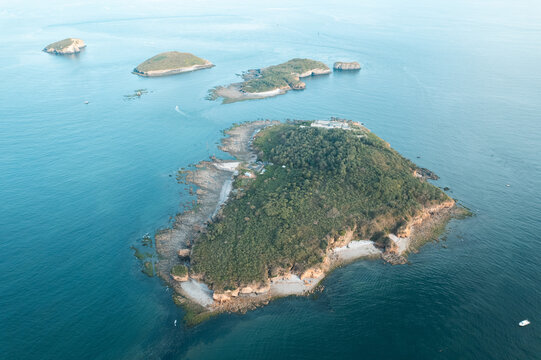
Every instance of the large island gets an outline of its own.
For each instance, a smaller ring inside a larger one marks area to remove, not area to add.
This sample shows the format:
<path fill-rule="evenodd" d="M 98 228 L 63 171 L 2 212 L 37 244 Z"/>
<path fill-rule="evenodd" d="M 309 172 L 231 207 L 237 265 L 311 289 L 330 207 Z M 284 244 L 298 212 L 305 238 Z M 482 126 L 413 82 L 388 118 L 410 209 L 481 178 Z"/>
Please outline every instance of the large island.
<path fill-rule="evenodd" d="M 198 70 L 209 68 L 214 66 L 210 61 L 198 57 L 190 53 L 185 53 L 174 51 L 163 52 L 148 59 L 134 68 L 133 73 L 142 76 L 150 77 L 171 75 Z"/>
<path fill-rule="evenodd" d="M 331 269 L 340 264 L 364 257 L 380 257 L 393 264 L 403 264 L 408 251 L 437 236 L 452 216 L 460 213 L 460 207 L 440 189 L 426 181 L 425 171 L 400 155 L 385 142 L 358 122 L 334 119 L 326 121 L 301 121 L 286 123 L 259 121 L 233 127 L 222 142 L 222 149 L 230 153 L 236 160 L 214 159 L 197 164 L 193 170 L 182 172 L 180 177 L 187 183 L 196 186 L 197 201 L 192 209 L 177 216 L 174 227 L 157 233 L 155 242 L 161 258 L 157 270 L 176 290 L 175 300 L 188 308 L 188 323 L 199 322 L 207 316 L 225 311 L 242 311 L 266 303 L 272 298 L 311 292 Z"/>
<path fill-rule="evenodd" d="M 243 82 L 231 84 L 227 86 L 220 86 L 210 90 L 210 99 L 223 98 L 225 103 L 251 99 L 259 99 L 284 94 L 290 90 L 305 90 L 306 84 L 299 79 L 316 75 L 329 74 L 331 71 L 328 66 L 321 62 L 309 59 L 304 59 L 296 58 L 278 65 L 271 66 L 261 69 L 254 69 L 246 71 L 242 74 Z"/>

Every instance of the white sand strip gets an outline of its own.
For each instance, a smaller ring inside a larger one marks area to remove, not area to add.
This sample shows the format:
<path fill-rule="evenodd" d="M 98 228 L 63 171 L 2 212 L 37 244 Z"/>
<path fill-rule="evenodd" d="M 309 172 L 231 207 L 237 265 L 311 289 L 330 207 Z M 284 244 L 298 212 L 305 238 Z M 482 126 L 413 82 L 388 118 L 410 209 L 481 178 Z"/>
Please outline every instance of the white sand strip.
<path fill-rule="evenodd" d="M 238 166 L 239 166 L 240 162 L 217 162 L 213 164 L 217 169 L 221 170 L 235 172 Z"/>
<path fill-rule="evenodd" d="M 190 281 L 182 282 L 180 285 L 183 291 L 183 295 L 195 302 L 205 307 L 209 306 L 213 304 L 212 291 L 203 283 L 201 283 L 191 278 Z"/>
<path fill-rule="evenodd" d="M 333 254 L 341 261 L 347 261 L 363 257 L 374 256 L 381 254 L 381 250 L 375 247 L 372 241 L 366 240 L 360 240 L 356 241 L 352 241 L 347 245 L 342 247 L 338 247 L 333 250 Z"/>

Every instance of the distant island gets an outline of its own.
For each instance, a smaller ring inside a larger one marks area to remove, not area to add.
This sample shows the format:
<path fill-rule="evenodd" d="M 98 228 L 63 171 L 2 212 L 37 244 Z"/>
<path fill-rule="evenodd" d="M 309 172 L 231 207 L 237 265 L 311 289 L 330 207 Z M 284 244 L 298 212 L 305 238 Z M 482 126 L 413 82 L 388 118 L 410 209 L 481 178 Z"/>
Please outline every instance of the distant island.
<path fill-rule="evenodd" d="M 84 41 L 80 39 L 74 38 L 68 38 L 63 40 L 52 43 L 46 46 L 43 51 L 48 53 L 62 55 L 66 55 L 78 53 L 87 46 Z"/>
<path fill-rule="evenodd" d="M 190 53 L 184 53 L 175 51 L 171 51 L 158 54 L 138 65 L 133 71 L 134 74 L 150 77 L 172 75 L 187 72 L 210 68 L 214 66 L 210 61 L 200 58 Z"/>
<path fill-rule="evenodd" d="M 240 83 L 236 83 L 225 86 L 220 86 L 210 90 L 210 94 L 209 99 L 223 98 L 225 103 L 251 99 L 259 99 L 283 94 L 290 90 L 305 90 L 306 84 L 299 79 L 315 75 L 329 74 L 331 71 L 328 66 L 321 62 L 309 59 L 305 59 L 295 58 L 284 63 L 260 69 L 254 69 L 246 71 L 241 75 L 244 81 Z"/>
<path fill-rule="evenodd" d="M 441 190 L 427 181 L 425 175 L 435 176 L 406 159 L 360 123 L 337 119 L 322 121 L 299 121 L 284 123 L 273 121 L 255 121 L 236 126 L 225 132 L 229 136 L 222 140 L 222 148 L 236 159 L 203 161 L 193 168 L 179 172 L 179 180 L 189 185 L 197 198 L 191 209 L 177 215 L 173 228 L 156 233 L 156 247 L 160 258 L 156 271 L 176 290 L 175 301 L 187 308 L 187 322 L 192 324 L 223 311 L 244 311 L 266 303 L 276 297 L 309 293 L 336 266 L 363 257 L 381 258 L 393 264 L 405 264 L 407 252 L 440 235 L 451 218 L 467 212 Z"/>
<path fill-rule="evenodd" d="M 335 62 L 332 69 L 342 71 L 340 70 L 346 71 L 359 70 L 361 69 L 361 65 L 357 62 Z"/>

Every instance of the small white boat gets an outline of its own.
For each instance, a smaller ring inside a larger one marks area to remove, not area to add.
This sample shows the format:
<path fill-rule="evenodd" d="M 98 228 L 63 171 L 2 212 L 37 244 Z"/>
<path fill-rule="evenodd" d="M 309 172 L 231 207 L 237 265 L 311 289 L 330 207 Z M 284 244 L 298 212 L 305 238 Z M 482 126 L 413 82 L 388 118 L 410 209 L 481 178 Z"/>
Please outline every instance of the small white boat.
<path fill-rule="evenodd" d="M 89 104 L 89 101 L 84 101 L 84 104 Z"/>
<path fill-rule="evenodd" d="M 529 325 L 530 323 L 530 321 L 526 319 L 527 320 L 524 320 L 520 322 L 519 321 L 519 326 L 523 327 Z"/>
<path fill-rule="evenodd" d="M 174 325 L 176 328 L 177 324 L 177 320 L 174 320 Z"/>

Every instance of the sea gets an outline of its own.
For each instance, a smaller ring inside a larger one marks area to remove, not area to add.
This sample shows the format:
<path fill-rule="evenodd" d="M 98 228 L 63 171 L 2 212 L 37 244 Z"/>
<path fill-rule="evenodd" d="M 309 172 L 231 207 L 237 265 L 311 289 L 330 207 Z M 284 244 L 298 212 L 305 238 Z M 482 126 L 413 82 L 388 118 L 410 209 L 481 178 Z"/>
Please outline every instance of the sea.
<path fill-rule="evenodd" d="M 123 0 L 119 1 L 0 1 L 0 359 L 541 359 L 541 4 L 532 0 L 484 0 L 244 1 Z M 171 219 L 190 198 L 186 188 L 174 179 L 178 170 L 214 155 L 225 156 L 217 147 L 223 130 L 235 123 L 260 119 L 327 119 L 337 117 L 359 121 L 420 166 L 429 168 L 441 177 L 436 183 L 475 214 L 471 218 L 450 223 L 444 236 L 410 255 L 408 265 L 392 266 L 379 260 L 359 261 L 335 270 L 323 282 L 323 290 L 311 296 L 282 298 L 246 314 L 221 314 L 193 328 L 182 325 L 184 310 L 173 303 L 170 290 L 161 280 L 144 275 L 131 247 L 140 243 L 143 235 L 171 225 Z M 340 72 L 306 79 L 307 89 L 272 98 L 226 104 L 205 99 L 210 88 L 238 81 L 241 72 L 280 63 L 296 57 L 317 59 L 331 66 L 336 61 L 360 61 L 360 72 Z M 214 62 L 215 68 L 168 77 L 144 78 L 130 73 L 135 66 L 157 53 L 172 50 L 190 52 Z M 77 56 L 54 56 L 41 51 L 48 43 L 69 37 L 82 38 L 88 46 Z M 139 97 L 128 97 L 139 89 L 147 90 Z M 525 318 L 532 322 L 528 327 L 517 326 Z"/>

